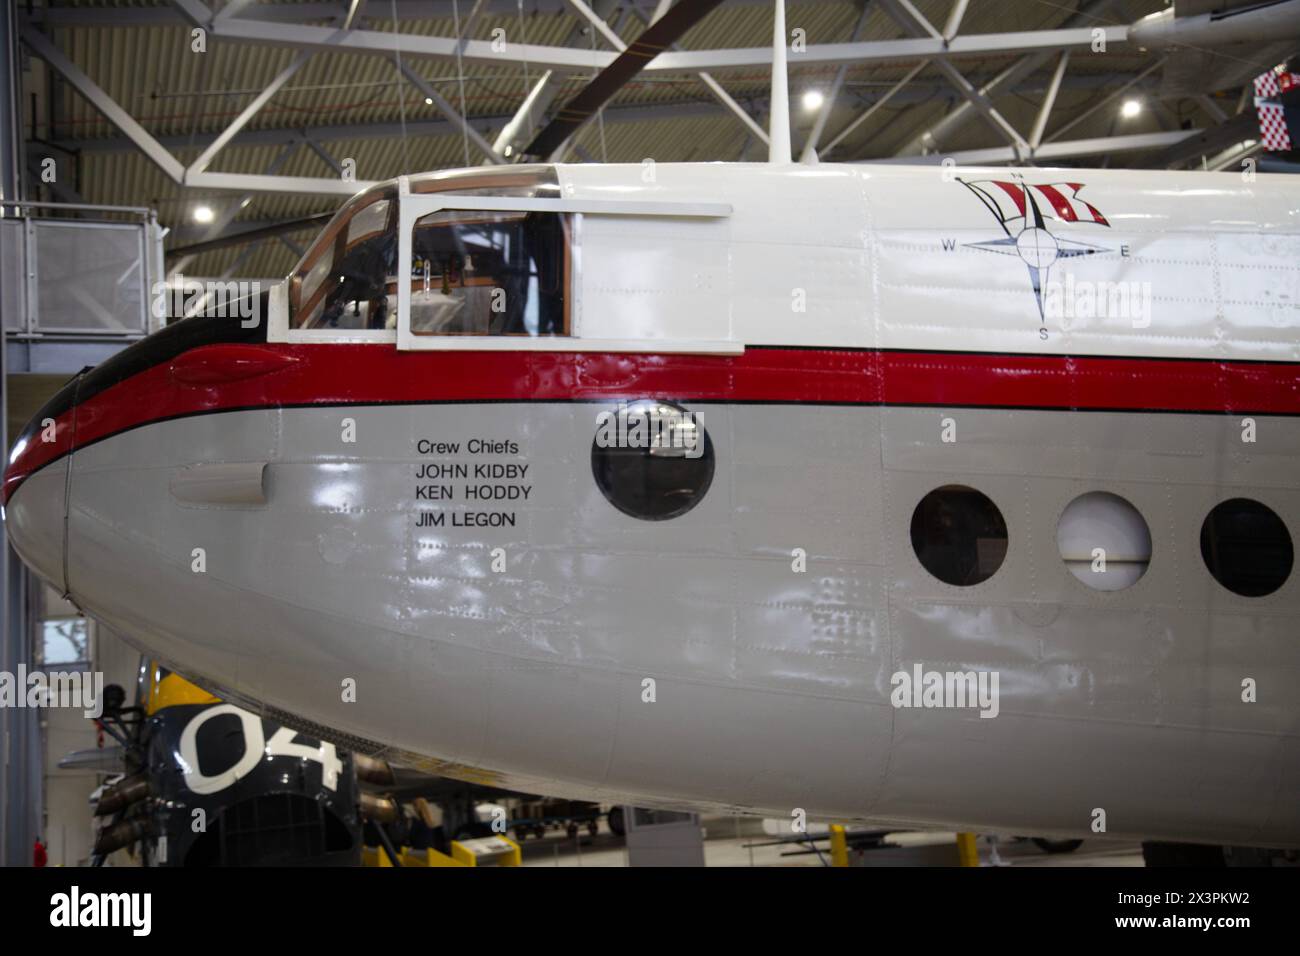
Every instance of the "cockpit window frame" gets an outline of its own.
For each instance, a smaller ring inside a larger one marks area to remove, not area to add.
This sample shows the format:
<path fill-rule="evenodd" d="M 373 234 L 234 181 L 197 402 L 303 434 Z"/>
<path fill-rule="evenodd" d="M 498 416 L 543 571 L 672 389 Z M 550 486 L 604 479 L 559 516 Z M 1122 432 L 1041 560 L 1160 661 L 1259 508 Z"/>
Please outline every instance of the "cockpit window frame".
<path fill-rule="evenodd" d="M 364 210 L 377 203 L 386 200 L 390 202 L 385 229 L 395 228 L 398 211 L 398 191 L 395 184 L 362 194 L 361 201 L 345 207 L 329 224 L 301 260 L 290 279 L 289 288 L 290 318 L 291 324 L 296 317 L 304 312 L 310 312 L 325 293 L 328 284 L 324 280 L 306 303 L 302 303 L 302 289 L 306 278 L 325 254 L 331 250 L 337 262 L 350 248 L 369 236 L 359 238 L 354 242 L 348 242 L 348 230 L 352 223 Z M 297 331 L 317 331 L 299 327 Z"/>
<path fill-rule="evenodd" d="M 459 193 L 414 194 L 402 188 L 407 184 L 399 180 L 398 213 L 398 275 L 411 274 L 412 252 L 412 234 L 418 221 L 439 212 L 544 212 L 562 215 L 564 242 L 563 285 L 565 334 L 558 336 L 484 336 L 480 334 L 451 334 L 447 337 L 411 332 L 411 282 L 398 282 L 398 349 L 404 351 L 436 351 L 440 350 L 503 351 L 535 350 L 542 351 L 572 351 L 575 346 L 577 318 L 573 306 L 573 294 L 580 280 L 580 257 L 577 253 L 576 233 L 581 217 L 568 214 L 576 211 L 572 204 L 559 199 L 520 198 L 516 196 L 469 196 Z"/>
<path fill-rule="evenodd" d="M 282 335 L 289 342 L 357 341 L 394 342 L 397 334 L 391 329 L 337 329 L 305 328 L 296 324 L 299 316 L 315 307 L 319 297 L 313 294 L 308 302 L 302 302 L 304 282 L 325 254 L 332 254 L 335 262 L 354 245 L 346 236 L 351 222 L 368 207 L 383 200 L 390 200 L 388 228 L 396 228 L 401 195 L 518 195 L 524 197 L 559 194 L 559 183 L 555 167 L 550 165 L 528 165 L 504 170 L 482 169 L 441 171 L 400 178 L 373 186 L 350 199 L 331 220 L 295 266 L 286 283 L 287 314 L 283 319 Z M 328 287 L 323 280 L 320 289 Z"/>
<path fill-rule="evenodd" d="M 461 170 L 400 177 L 362 192 L 338 213 L 300 261 L 288 280 L 272 289 L 267 341 L 309 344 L 348 343 L 394 343 L 399 350 L 538 351 L 673 352 L 699 354 L 741 354 L 745 345 L 735 339 L 653 338 L 603 338 L 584 333 L 582 307 L 582 222 L 587 215 L 640 218 L 661 217 L 710 220 L 731 217 L 734 208 L 728 203 L 688 200 L 628 198 L 571 198 L 572 184 L 562 188 L 554 166 L 533 166 L 509 170 Z M 545 212 L 562 215 L 565 245 L 564 281 L 565 335 L 412 334 L 411 330 L 411 283 L 398 281 L 396 329 L 299 328 L 294 325 L 302 307 L 302 285 L 310 270 L 341 240 L 348 250 L 345 229 L 362 209 L 381 199 L 395 200 L 398 239 L 397 276 L 411 274 L 413 227 L 420 218 L 441 211 Z"/>
<path fill-rule="evenodd" d="M 545 213 L 559 220 L 560 259 L 558 272 L 559 298 L 564 312 L 560 324 L 561 332 L 532 336 L 519 332 L 411 332 L 411 336 L 422 339 L 432 338 L 511 338 L 518 342 L 528 342 L 535 338 L 573 338 L 573 233 L 577 217 L 558 213 Z M 460 209 L 465 203 L 457 196 L 447 199 L 446 206 L 433 215 L 445 212 L 468 213 L 471 219 L 456 220 L 455 225 L 468 226 L 496 221 L 508 223 L 514 216 L 522 225 L 530 213 L 524 209 Z M 402 290 L 398 289 L 398 330 L 402 329 Z M 398 283 L 406 287 L 408 304 L 413 281 Z M 410 228 L 415 229 L 430 216 L 420 216 Z M 399 240 L 399 255 L 398 275 L 403 274 Z M 407 329 L 411 326 L 408 307 Z M 513 205 L 520 200 L 510 199 Z"/>

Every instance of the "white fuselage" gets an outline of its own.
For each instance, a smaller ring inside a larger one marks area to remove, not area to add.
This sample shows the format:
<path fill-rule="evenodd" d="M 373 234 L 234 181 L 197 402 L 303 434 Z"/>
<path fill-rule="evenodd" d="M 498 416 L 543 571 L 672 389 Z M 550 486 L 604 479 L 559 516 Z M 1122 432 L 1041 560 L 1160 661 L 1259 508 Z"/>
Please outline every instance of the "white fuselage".
<path fill-rule="evenodd" d="M 558 167 L 560 201 L 723 204 L 723 215 L 577 212 L 572 235 L 571 339 L 427 340 L 399 350 L 397 331 L 291 330 L 282 292 L 273 295 L 267 342 L 247 347 L 285 356 L 288 365 L 224 385 L 183 381 L 165 365 L 113 385 L 66 428 L 93 430 L 116 415 L 110 403 L 139 405 L 129 426 L 70 433 L 75 452 L 30 467 L 7 503 L 15 546 L 46 579 L 68 588 L 80 607 L 220 694 L 339 732 L 358 749 L 383 750 L 436 772 L 474 776 L 500 787 L 651 804 L 1068 836 L 1098 836 L 1300 847 L 1300 580 L 1253 598 L 1226 589 L 1206 567 L 1202 523 L 1217 504 L 1242 497 L 1268 507 L 1291 531 L 1300 527 L 1300 192 L 1283 177 L 1072 171 L 732 165 Z M 623 401 L 667 399 L 697 414 L 712 444 L 708 490 L 681 516 L 641 521 L 615 507 L 593 479 L 593 441 L 601 414 Z M 1006 553 L 988 579 L 967 587 L 943 583 L 919 562 L 910 531 L 918 503 L 935 488 L 965 485 L 990 498 L 1005 521 Z M 1057 528 L 1070 502 L 1106 491 L 1134 507 L 1150 530 L 1149 552 L 1131 585 L 1100 590 L 1071 572 Z M 987 706 L 899 706 L 898 675 L 982 674 Z M 228 468 L 253 466 L 261 498 Z"/>

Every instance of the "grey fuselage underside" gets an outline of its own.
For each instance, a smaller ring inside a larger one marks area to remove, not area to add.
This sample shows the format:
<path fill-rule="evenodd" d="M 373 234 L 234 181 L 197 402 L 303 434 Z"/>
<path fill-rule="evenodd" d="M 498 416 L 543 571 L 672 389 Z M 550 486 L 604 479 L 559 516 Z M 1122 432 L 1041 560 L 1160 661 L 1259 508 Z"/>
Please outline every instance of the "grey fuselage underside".
<path fill-rule="evenodd" d="M 250 409 L 148 424 L 78 450 L 72 459 L 68 570 L 71 592 L 88 613 L 220 690 L 428 761 L 427 766 L 518 789 L 646 803 L 952 827 L 1043 835 L 1087 835 L 1100 807 L 1110 836 L 1275 846 L 1300 845 L 1300 643 L 1296 631 L 1300 592 L 1294 578 L 1267 598 L 1239 598 L 1212 579 L 1199 554 L 1200 523 L 1216 502 L 1253 496 L 1300 528 L 1300 420 L 1259 416 L 1260 441 L 1243 446 L 1234 416 L 819 405 L 691 403 L 713 440 L 717 471 L 702 503 L 672 521 L 637 521 L 609 505 L 593 480 L 590 457 L 596 415 L 613 403 L 540 402 Z M 998 573 L 974 588 L 943 585 L 919 565 L 908 526 L 919 498 L 943 484 L 966 484 L 988 494 L 1005 516 L 1010 547 Z M 1056 522 L 1071 499 L 1094 489 L 1118 493 L 1143 513 L 1154 543 L 1149 571 L 1126 591 L 1096 592 L 1075 579 L 1057 554 Z M 477 461 L 527 464 L 528 500 L 483 506 L 414 500 L 421 465 Z M 895 709 L 890 675 L 920 663 L 926 670 L 999 672 L 999 716 L 984 720 L 975 709 Z M 207 461 L 267 461 L 264 507 L 182 506 L 168 491 L 179 468 Z M 66 459 L 36 472 L 16 492 L 27 508 L 62 509 Z M 512 512 L 514 527 L 416 527 L 419 512 L 443 505 L 455 510 Z M 420 439 L 465 443 L 474 438 L 518 442 L 518 455 L 419 455 Z M 341 419 L 356 420 L 356 443 L 341 443 Z M 955 419 L 957 441 L 941 441 L 942 418 Z M 1245 678 L 1258 683 L 1258 701 L 1242 702 Z M 204 549 L 206 571 L 192 571 L 193 549 Z M 792 569 L 795 548 L 807 552 L 806 572 Z M 504 549 L 505 571 L 492 570 L 495 549 Z"/>

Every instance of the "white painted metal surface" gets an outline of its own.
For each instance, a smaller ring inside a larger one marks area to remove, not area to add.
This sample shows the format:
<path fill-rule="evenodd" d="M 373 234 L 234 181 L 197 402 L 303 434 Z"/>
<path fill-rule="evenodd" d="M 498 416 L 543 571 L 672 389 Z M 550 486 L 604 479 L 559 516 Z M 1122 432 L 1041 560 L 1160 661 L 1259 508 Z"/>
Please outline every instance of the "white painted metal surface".
<path fill-rule="evenodd" d="M 525 336 L 491 351 L 410 350 L 329 330 L 289 333 L 283 292 L 272 295 L 270 342 L 246 347 L 319 369 L 314 395 L 277 385 L 301 372 L 268 369 L 241 404 L 219 404 L 224 386 L 166 385 L 166 359 L 81 404 L 83 431 L 132 401 L 203 410 L 143 418 L 28 472 L 7 504 L 14 542 L 33 569 L 68 588 L 88 612 L 230 699 L 260 704 L 432 770 L 523 789 L 644 805 L 690 806 L 1063 836 L 1094 834 L 1100 808 L 1110 837 L 1300 846 L 1300 706 L 1288 689 L 1300 673 L 1300 580 L 1253 599 L 1221 587 L 1202 559 L 1200 523 L 1223 500 L 1248 496 L 1300 529 L 1300 429 L 1287 392 L 1253 422 L 1265 439 L 1246 447 L 1236 404 L 1174 407 L 1183 374 L 1272 374 L 1296 387 L 1279 364 L 1300 362 L 1300 192 L 1283 177 L 1077 171 L 659 164 L 558 168 L 561 203 L 580 217 L 577 337 L 559 357 Z M 593 479 L 593 439 L 602 413 L 644 396 L 686 402 L 710 437 L 717 470 L 697 507 L 672 520 L 640 521 L 612 506 Z M 909 526 L 925 493 L 954 484 L 976 488 L 998 507 L 1007 529 L 1006 554 L 993 576 L 969 588 L 943 584 L 918 561 Z M 1087 587 L 1060 557 L 1059 524 L 1071 501 L 1098 489 L 1124 497 L 1151 529 L 1147 571 L 1119 591 Z M 999 674 L 997 716 L 964 709 L 898 706 L 893 679 L 916 668 Z M 172 502 L 178 471 L 220 463 L 265 463 L 265 507 L 204 509 Z M 507 509 L 468 505 L 458 476 L 447 504 L 419 498 L 420 472 L 482 464 L 508 469 L 519 499 Z M 1050 314 L 1052 282 L 1073 290 L 1136 282 L 1135 314 Z M 1105 406 L 1105 387 L 1079 369 L 1095 356 L 1114 357 L 1114 389 L 1141 383 L 1161 414 Z M 1034 373 L 1045 397 L 1063 377 L 1073 390 L 1064 400 L 1008 406 L 997 394 Z M 662 209 L 730 206 L 730 216 L 635 215 L 643 202 Z M 990 393 L 953 403 L 957 378 L 977 368 Z M 665 341 L 729 345 L 732 354 L 672 356 Z M 432 515 L 511 514 L 508 524 L 438 524 Z M 640 339 L 645 355 L 601 355 L 610 342 Z M 627 203 L 627 214 L 594 215 L 601 202 Z M 1244 701 L 1243 679 L 1258 682 L 1258 698 Z"/>

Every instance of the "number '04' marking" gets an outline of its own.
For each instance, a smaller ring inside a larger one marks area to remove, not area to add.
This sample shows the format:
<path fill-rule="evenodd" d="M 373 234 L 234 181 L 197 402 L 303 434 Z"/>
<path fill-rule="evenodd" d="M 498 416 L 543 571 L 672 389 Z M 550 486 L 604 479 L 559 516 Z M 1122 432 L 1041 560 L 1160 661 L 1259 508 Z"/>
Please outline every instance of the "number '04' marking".
<path fill-rule="evenodd" d="M 223 704 L 207 709 L 190 721 L 182 733 L 179 746 L 185 783 L 193 792 L 205 795 L 218 792 L 234 784 L 251 772 L 263 755 L 297 758 L 314 761 L 322 765 L 322 783 L 330 790 L 336 790 L 342 763 L 333 744 L 323 741 L 318 748 L 295 742 L 297 732 L 287 727 L 281 727 L 266 741 L 261 718 L 230 704 Z M 197 732 L 210 718 L 231 713 L 241 720 L 245 750 L 239 760 L 227 770 L 207 776 L 201 772 L 197 751 Z"/>

